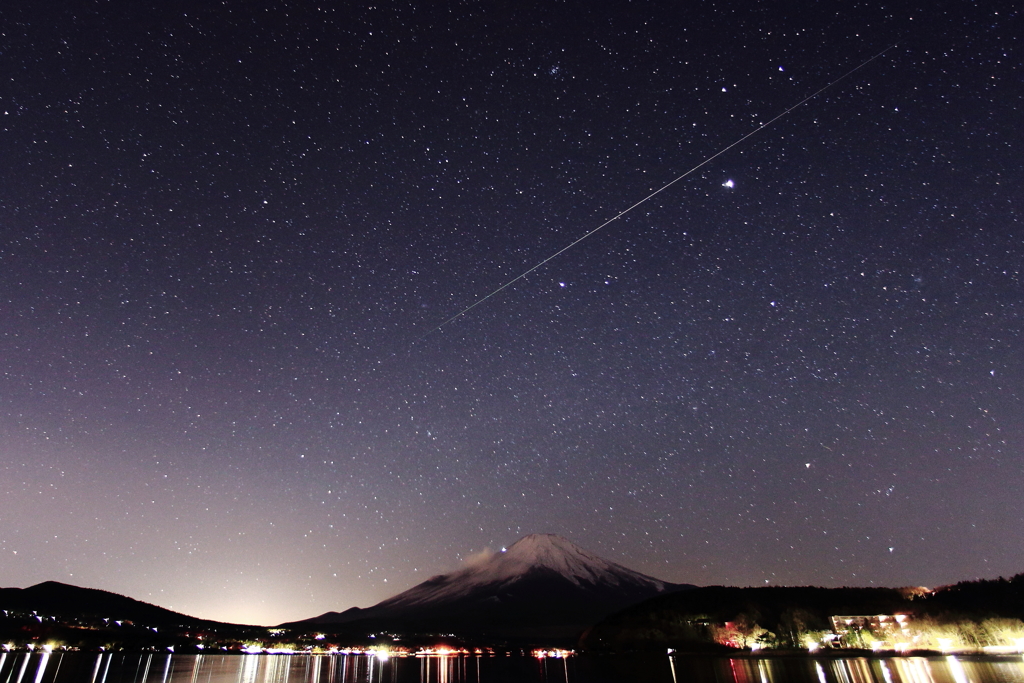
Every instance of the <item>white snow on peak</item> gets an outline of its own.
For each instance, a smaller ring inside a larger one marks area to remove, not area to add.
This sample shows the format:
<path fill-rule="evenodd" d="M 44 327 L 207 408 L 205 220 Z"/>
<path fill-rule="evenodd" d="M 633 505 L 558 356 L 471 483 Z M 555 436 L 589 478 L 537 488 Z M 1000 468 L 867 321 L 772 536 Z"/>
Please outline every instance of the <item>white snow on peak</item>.
<path fill-rule="evenodd" d="M 531 534 L 521 539 L 511 546 L 505 553 L 495 556 L 495 562 L 489 567 L 482 568 L 496 578 L 524 573 L 529 569 L 540 568 L 554 571 L 577 585 L 583 580 L 593 583 L 606 582 L 618 584 L 623 573 L 636 574 L 626 568 L 589 553 L 566 539 L 553 534 Z"/>
<path fill-rule="evenodd" d="M 484 586 L 498 586 L 511 583 L 528 574 L 544 570 L 556 573 L 577 586 L 587 583 L 593 585 L 646 584 L 658 591 L 665 589 L 665 583 L 589 553 L 566 539 L 553 534 L 532 534 L 524 537 L 508 548 L 488 556 L 476 555 L 468 565 L 452 573 L 438 576 L 380 603 L 378 607 L 392 607 L 434 603 L 467 595 Z"/>

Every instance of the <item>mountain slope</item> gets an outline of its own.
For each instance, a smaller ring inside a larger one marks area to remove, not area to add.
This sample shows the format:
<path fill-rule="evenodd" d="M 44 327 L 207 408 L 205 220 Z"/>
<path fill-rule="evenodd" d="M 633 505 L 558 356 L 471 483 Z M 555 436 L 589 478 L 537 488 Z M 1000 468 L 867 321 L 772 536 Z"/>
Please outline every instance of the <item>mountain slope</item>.
<path fill-rule="evenodd" d="M 176 626 L 188 624 L 212 624 L 217 623 L 198 619 L 157 606 L 103 590 L 85 588 L 53 581 L 48 581 L 26 588 L 0 588 L 0 609 L 16 611 L 34 611 L 42 615 L 59 617 L 66 620 L 79 617 L 105 618 L 117 620 L 129 620 L 156 626 Z"/>
<path fill-rule="evenodd" d="M 664 582 L 589 553 L 564 538 L 548 534 L 535 534 L 523 538 L 510 547 L 449 574 L 439 575 L 367 609 L 351 609 L 341 613 L 333 612 L 285 626 L 345 626 L 346 630 L 381 630 L 426 633 L 452 632 L 462 634 L 512 638 L 547 637 L 571 637 L 611 613 L 660 594 L 691 587 Z"/>

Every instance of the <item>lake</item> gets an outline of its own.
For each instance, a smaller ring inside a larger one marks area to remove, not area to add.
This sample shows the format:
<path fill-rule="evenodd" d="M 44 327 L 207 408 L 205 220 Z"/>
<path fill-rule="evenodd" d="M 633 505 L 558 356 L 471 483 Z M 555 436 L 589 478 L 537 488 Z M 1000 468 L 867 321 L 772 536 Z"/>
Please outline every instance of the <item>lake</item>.
<path fill-rule="evenodd" d="M 812 658 L 808 657 L 742 658 L 695 656 L 574 656 L 567 659 L 469 655 L 378 658 L 366 655 L 197 655 L 53 652 L 34 653 L 0 652 L 0 683 L 634 683 L 1024 683 L 1024 660 L 1021 656 L 985 657 Z"/>

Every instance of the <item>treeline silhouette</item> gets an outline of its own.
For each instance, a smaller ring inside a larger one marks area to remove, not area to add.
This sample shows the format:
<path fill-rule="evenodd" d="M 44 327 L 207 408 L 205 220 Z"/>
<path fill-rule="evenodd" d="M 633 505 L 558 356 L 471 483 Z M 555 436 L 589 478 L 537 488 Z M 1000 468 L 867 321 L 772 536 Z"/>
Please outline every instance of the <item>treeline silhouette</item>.
<path fill-rule="evenodd" d="M 905 615 L 919 646 L 926 649 L 943 639 L 962 647 L 983 647 L 1024 633 L 1024 573 L 1006 579 L 967 581 L 934 590 L 915 588 L 734 587 L 710 586 L 657 597 L 612 615 L 582 634 L 580 646 L 588 650 L 624 650 L 672 648 L 693 651 L 722 650 L 762 646 L 782 649 L 813 648 L 815 643 L 839 646 L 867 646 L 865 638 L 835 639 L 831 617 L 846 615 Z"/>

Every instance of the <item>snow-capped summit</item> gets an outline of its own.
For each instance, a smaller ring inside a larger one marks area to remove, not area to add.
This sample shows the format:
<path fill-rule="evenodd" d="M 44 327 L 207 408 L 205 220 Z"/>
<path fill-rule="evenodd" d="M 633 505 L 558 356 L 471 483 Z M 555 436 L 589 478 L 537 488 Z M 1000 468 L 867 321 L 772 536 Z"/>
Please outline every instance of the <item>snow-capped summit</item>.
<path fill-rule="evenodd" d="M 691 587 L 685 584 L 671 584 L 632 570 L 588 552 L 564 538 L 551 534 L 531 534 L 502 551 L 475 556 L 461 568 L 448 574 L 439 575 L 364 610 L 354 608 L 342 613 L 327 613 L 304 623 L 364 625 L 368 629 L 416 632 L 434 632 L 439 631 L 508 636 L 567 636 L 577 633 L 610 613 L 659 594 Z"/>
<path fill-rule="evenodd" d="M 423 583 L 378 604 L 374 609 L 390 609 L 414 605 L 423 606 L 461 598 L 484 590 L 496 594 L 509 590 L 515 584 L 544 577 L 550 580 L 561 579 L 580 590 L 618 587 L 630 592 L 638 590 L 656 595 L 665 589 L 666 583 L 591 554 L 565 538 L 552 534 L 532 534 L 522 538 L 507 549 L 476 559 L 467 566 L 449 574 L 435 576 Z"/>
<path fill-rule="evenodd" d="M 532 534 L 522 538 L 506 550 L 494 556 L 495 561 L 488 568 L 494 571 L 511 575 L 521 574 L 530 570 L 545 569 L 553 571 L 577 585 L 584 583 L 597 584 L 603 582 L 617 584 L 622 581 L 649 582 L 660 590 L 665 587 L 665 583 L 594 555 L 564 538 L 554 534 Z"/>

